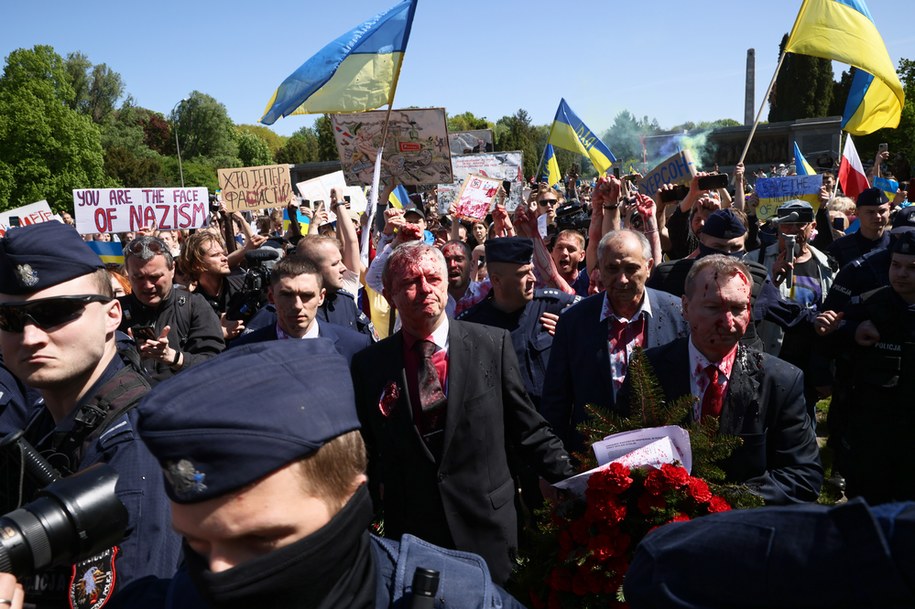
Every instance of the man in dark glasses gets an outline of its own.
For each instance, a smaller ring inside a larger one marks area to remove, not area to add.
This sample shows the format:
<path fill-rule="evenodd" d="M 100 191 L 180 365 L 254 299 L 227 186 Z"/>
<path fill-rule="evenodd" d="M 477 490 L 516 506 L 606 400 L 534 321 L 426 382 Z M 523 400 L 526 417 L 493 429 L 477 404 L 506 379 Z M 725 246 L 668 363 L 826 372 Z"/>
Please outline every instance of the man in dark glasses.
<path fill-rule="evenodd" d="M 125 266 L 132 293 L 119 299 L 123 308 L 123 317 L 120 329 L 125 333 L 130 329 L 141 355 L 144 368 L 153 381 L 165 380 L 180 371 L 217 355 L 225 348 L 220 320 L 204 297 L 173 285 L 175 262 L 171 252 L 164 241 L 152 236 L 141 236 L 131 241 L 124 250 Z"/>
<path fill-rule="evenodd" d="M 169 512 L 158 465 L 134 432 L 137 416 L 134 407 L 150 387 L 143 377 L 120 358 L 114 337 L 122 317 L 120 304 L 113 297 L 110 281 L 103 264 L 72 228 L 54 221 L 10 230 L 0 242 L 0 345 L 6 366 L 23 382 L 39 391 L 45 403 L 24 422 L 0 414 L 0 436 L 24 427 L 26 439 L 64 476 L 99 462 L 107 462 L 120 473 L 116 491 L 129 512 L 128 536 L 117 546 L 76 565 L 41 572 L 21 583 L 27 588 L 26 599 L 38 607 L 103 607 L 113 595 L 140 578 L 168 577 L 174 572 L 180 553 L 180 540 L 169 531 Z M 38 488 L 21 471 L 15 456 L 1 455 L 9 460 L 0 467 L 0 513 L 33 500 Z"/>

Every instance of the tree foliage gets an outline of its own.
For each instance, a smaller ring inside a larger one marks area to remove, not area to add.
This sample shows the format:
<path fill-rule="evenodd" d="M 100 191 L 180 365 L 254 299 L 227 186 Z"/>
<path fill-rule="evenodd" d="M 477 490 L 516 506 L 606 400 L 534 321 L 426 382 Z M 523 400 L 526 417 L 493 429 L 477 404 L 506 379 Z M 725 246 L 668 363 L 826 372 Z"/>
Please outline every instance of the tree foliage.
<path fill-rule="evenodd" d="M 245 166 L 250 166 L 269 165 L 273 163 L 273 156 L 266 141 L 256 134 L 249 131 L 236 130 L 236 141 L 238 149 L 238 156 L 241 162 Z"/>
<path fill-rule="evenodd" d="M 834 78 L 831 61 L 810 56 L 788 53 L 778 74 L 776 82 L 768 101 L 770 106 L 768 118 L 770 122 L 788 121 L 800 119 L 827 116 L 831 106 L 834 84 Z M 783 54 L 788 38 L 788 34 L 784 35 L 779 47 L 779 58 Z"/>
<path fill-rule="evenodd" d="M 191 159 L 198 157 L 230 157 L 237 158 L 237 148 L 234 135 L 234 125 L 230 118 L 224 105 L 208 95 L 194 90 L 190 96 L 173 110 L 171 121 L 177 130 L 182 158 Z"/>
<path fill-rule="evenodd" d="M 541 152 L 538 148 L 540 138 L 536 127 L 531 124 L 531 119 L 527 111 L 521 108 L 514 115 L 501 117 L 496 124 L 494 136 L 495 140 L 494 145 L 496 151 L 508 151 L 519 150 L 523 152 L 524 172 L 526 176 L 534 175 L 537 170 L 537 165 Z"/>
<path fill-rule="evenodd" d="M 330 161 L 339 160 L 339 156 L 333 131 L 332 120 L 328 114 L 324 114 L 315 121 L 314 130 L 316 134 L 318 150 L 317 153 L 317 161 Z"/>
<path fill-rule="evenodd" d="M 271 155 L 275 155 L 278 150 L 283 146 L 288 138 L 280 135 L 264 125 L 258 125 L 245 124 L 236 126 L 236 130 L 240 132 L 248 132 L 258 136 L 268 145 Z"/>
<path fill-rule="evenodd" d="M 463 113 L 448 117 L 447 122 L 447 127 L 450 132 L 465 131 L 484 129 L 493 129 L 493 124 L 484 117 L 477 117 L 471 112 L 468 111 Z"/>
<path fill-rule="evenodd" d="M 74 96 L 70 106 L 74 109 L 89 116 L 94 122 L 100 123 L 110 114 L 114 111 L 117 103 L 124 91 L 123 81 L 118 73 L 113 71 L 105 64 L 93 65 L 85 55 L 79 52 L 69 53 L 65 62 L 65 67 L 74 91 Z"/>

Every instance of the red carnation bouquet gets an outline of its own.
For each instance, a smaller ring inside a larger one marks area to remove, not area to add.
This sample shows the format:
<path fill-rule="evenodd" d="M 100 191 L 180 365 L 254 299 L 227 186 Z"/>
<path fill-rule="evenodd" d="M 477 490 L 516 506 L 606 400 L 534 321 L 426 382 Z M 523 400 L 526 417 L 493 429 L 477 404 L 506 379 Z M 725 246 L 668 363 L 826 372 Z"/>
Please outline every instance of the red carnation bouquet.
<path fill-rule="evenodd" d="M 555 608 L 627 607 L 621 595 L 623 579 L 639 541 L 652 530 L 666 523 L 689 520 L 706 514 L 730 510 L 730 505 L 722 498 L 714 495 L 705 481 L 691 476 L 681 465 L 663 464 L 660 468 L 648 467 L 629 468 L 619 463 L 613 463 L 593 473 L 588 481 L 585 497 L 561 503 L 552 513 L 552 528 L 558 540 L 558 548 L 542 579 L 542 585 L 529 590 L 533 608 Z"/>

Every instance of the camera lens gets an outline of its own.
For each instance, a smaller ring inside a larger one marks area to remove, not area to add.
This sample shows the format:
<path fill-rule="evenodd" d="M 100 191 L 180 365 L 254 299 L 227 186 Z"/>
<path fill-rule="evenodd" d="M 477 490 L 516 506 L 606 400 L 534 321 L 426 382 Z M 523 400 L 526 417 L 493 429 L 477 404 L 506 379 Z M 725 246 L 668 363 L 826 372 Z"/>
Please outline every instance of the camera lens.
<path fill-rule="evenodd" d="M 100 463 L 68 477 L 57 480 L 41 491 L 34 501 L 0 518 L 0 571 L 23 577 L 50 566 L 69 564 L 81 558 L 97 554 L 119 542 L 123 537 L 127 527 L 127 510 L 114 493 L 119 474 L 109 465 Z"/>

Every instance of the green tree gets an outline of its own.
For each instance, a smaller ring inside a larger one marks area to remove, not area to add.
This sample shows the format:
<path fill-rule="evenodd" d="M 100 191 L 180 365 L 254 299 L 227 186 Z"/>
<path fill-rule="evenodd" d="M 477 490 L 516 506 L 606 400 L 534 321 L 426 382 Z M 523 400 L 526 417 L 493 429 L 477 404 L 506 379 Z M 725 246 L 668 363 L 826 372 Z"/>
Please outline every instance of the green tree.
<path fill-rule="evenodd" d="M 72 188 L 107 187 L 112 182 L 105 176 L 100 131 L 88 117 L 71 108 L 75 97 L 63 59 L 49 46 L 37 46 L 31 49 L 19 49 L 9 54 L 0 83 L 0 194 L 0 206 L 13 207 L 46 198 L 56 210 L 71 208 Z"/>
<path fill-rule="evenodd" d="M 451 132 L 477 130 L 480 129 L 493 129 L 493 124 L 484 117 L 477 117 L 472 113 L 468 111 L 461 114 L 447 117 L 447 129 Z"/>
<path fill-rule="evenodd" d="M 115 109 L 117 102 L 123 94 L 124 86 L 120 75 L 112 70 L 105 64 L 93 65 L 85 55 L 79 52 L 69 53 L 65 63 L 66 69 L 71 81 L 74 91 L 74 98 L 71 104 L 72 108 L 90 116 L 94 122 L 100 123 Z"/>
<path fill-rule="evenodd" d="M 238 156 L 244 166 L 250 166 L 269 165 L 273 163 L 273 157 L 267 143 L 258 135 L 249 131 L 242 131 L 238 130 L 236 134 L 236 139 L 238 150 Z"/>
<path fill-rule="evenodd" d="M 532 126 L 529 114 L 522 107 L 514 115 L 501 117 L 496 123 L 494 136 L 495 140 L 494 145 L 496 151 L 506 151 L 519 150 L 523 152 L 524 168 L 525 177 L 535 175 L 542 148 L 538 150 L 541 137 L 536 127 Z"/>
<path fill-rule="evenodd" d="M 169 177 L 162 159 L 159 155 L 151 156 L 140 156 L 130 149 L 119 146 L 113 146 L 105 149 L 104 156 L 105 171 L 119 186 L 140 188 L 178 185 L 178 180 L 172 181 Z"/>
<path fill-rule="evenodd" d="M 827 116 L 829 112 L 833 93 L 834 79 L 831 60 L 802 55 L 787 53 L 768 101 L 770 106 L 768 118 L 769 122 L 775 122 Z M 779 58 L 783 54 L 788 38 L 788 34 L 784 35 L 779 47 Z"/>
<path fill-rule="evenodd" d="M 248 132 L 258 136 L 268 145 L 271 155 L 275 155 L 278 150 L 283 146 L 288 138 L 278 134 L 271 129 L 263 125 L 258 125 L 245 124 L 236 126 L 236 131 Z"/>
<path fill-rule="evenodd" d="M 237 149 L 234 136 L 234 125 L 227 113 L 225 106 L 210 96 L 194 90 L 187 99 L 175 108 L 170 119 L 177 131 L 182 157 L 186 159 L 192 159 L 196 157 L 226 157 L 237 158 Z"/>
<path fill-rule="evenodd" d="M 315 121 L 314 130 L 317 140 L 317 161 L 330 161 L 339 160 L 339 156 L 333 131 L 332 120 L 328 114 L 324 114 Z"/>
<path fill-rule="evenodd" d="M 319 138 L 315 129 L 310 127 L 302 127 L 291 136 L 287 140 L 283 147 L 276 153 L 275 158 L 277 163 L 284 164 L 294 164 L 312 162 L 320 160 L 319 155 Z"/>

